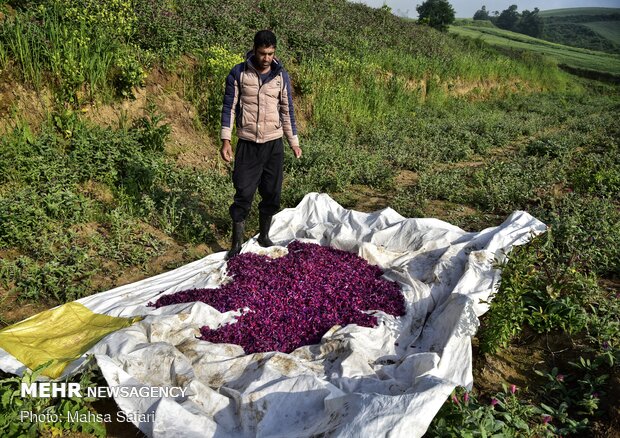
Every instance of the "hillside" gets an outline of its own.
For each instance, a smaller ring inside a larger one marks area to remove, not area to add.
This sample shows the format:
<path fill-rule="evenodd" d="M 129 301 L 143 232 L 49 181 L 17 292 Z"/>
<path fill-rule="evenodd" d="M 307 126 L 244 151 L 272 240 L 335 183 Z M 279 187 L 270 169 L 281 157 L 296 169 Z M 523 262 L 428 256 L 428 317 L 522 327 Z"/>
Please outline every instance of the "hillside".
<path fill-rule="evenodd" d="M 542 39 L 566 45 L 611 53 L 620 54 L 620 9 L 614 8 L 572 8 L 541 11 L 540 15 L 544 21 L 544 31 Z"/>
<path fill-rule="evenodd" d="M 219 123 L 225 77 L 233 66 L 244 59 L 256 29 L 271 28 L 278 36 L 277 54 L 290 74 L 303 155 L 298 161 L 285 149 L 282 208 L 293 207 L 309 192 L 327 193 L 345 208 L 368 212 L 390 207 L 405 217 L 438 218 L 472 233 L 496 226 L 515 210 L 526 210 L 549 226 L 550 231 L 516 251 L 502 268 L 502 282 L 474 340 L 474 389 L 454 391 L 429 429 L 429 437 L 463 434 L 608 437 L 620 424 L 619 387 L 620 291 L 620 129 L 618 124 L 620 55 L 574 48 L 487 27 L 452 26 L 448 35 L 380 10 L 342 0 L 253 0 L 91 1 L 53 0 L 0 0 L 0 326 L 5 327 L 53 306 L 160 274 L 230 247 L 231 167 L 219 159 Z M 13 396 L 20 380 L 2 374 L 0 430 L 6 435 L 79 433 L 89 437 L 109 433 L 111 425 L 76 425 L 19 422 L 22 399 Z M 41 412 L 93 408 L 90 401 L 26 400 Z M 256 201 L 247 221 L 247 239 L 258 229 Z M 595 82 L 566 72 L 558 64 L 608 80 Z M 101 378 L 95 368 L 76 378 L 91 382 Z M 587 22 L 602 32 L 599 21 Z"/>
<path fill-rule="evenodd" d="M 597 16 L 606 16 L 619 13 L 620 12 L 620 8 L 594 7 L 580 7 L 576 8 L 569 8 L 540 10 L 539 15 L 546 18 L 551 17 L 563 17 L 574 16 L 578 17 Z"/>
<path fill-rule="evenodd" d="M 512 50 L 541 55 L 559 65 L 567 67 L 570 71 L 590 77 L 597 77 L 598 72 L 601 78 L 608 78 L 616 81 L 620 76 L 620 55 L 564 45 L 493 27 L 481 26 L 477 23 L 466 23 L 458 26 L 451 26 L 449 31 L 457 35 L 481 41 L 503 50 Z"/>

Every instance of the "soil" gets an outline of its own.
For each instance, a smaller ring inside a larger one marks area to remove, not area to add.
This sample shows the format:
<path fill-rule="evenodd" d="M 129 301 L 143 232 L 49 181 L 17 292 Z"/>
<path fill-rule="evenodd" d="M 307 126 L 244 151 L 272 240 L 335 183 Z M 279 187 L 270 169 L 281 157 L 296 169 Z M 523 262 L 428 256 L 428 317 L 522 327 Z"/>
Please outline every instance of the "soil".
<path fill-rule="evenodd" d="M 15 294 L 8 291 L 0 285 L 0 328 L 19 322 L 27 318 L 55 306 L 54 304 L 42 301 L 38 301 L 34 302 L 30 301 L 19 301 Z"/>
<path fill-rule="evenodd" d="M 569 362 L 578 363 L 580 355 L 575 348 L 580 339 L 573 339 L 565 333 L 556 333 L 544 335 L 526 332 L 522 334 L 520 343 L 512 343 L 509 348 L 500 351 L 495 354 L 484 354 L 479 351 L 477 338 L 473 338 L 473 372 L 474 390 L 487 398 L 494 394 L 503 390 L 503 385 L 517 385 L 517 391 L 533 392 L 547 380 L 535 371 L 548 372 L 556 366 L 561 373 L 569 374 L 573 369 Z M 600 438 L 620 437 L 620 400 L 617 396 L 620 392 L 620 374 L 616 373 L 609 376 L 608 384 L 601 396 L 601 405 L 608 406 L 607 411 L 602 413 L 602 417 L 594 420 L 589 436 Z"/>
<path fill-rule="evenodd" d="M 170 136 L 166 144 L 166 153 L 174 157 L 179 165 L 195 168 L 211 168 L 216 165 L 218 150 L 209 134 L 200 128 L 197 109 L 183 97 L 183 81 L 177 74 L 164 72 L 160 67 L 154 67 L 147 77 L 145 87 L 134 90 L 133 98 L 105 105 L 92 104 L 83 108 L 85 118 L 99 125 L 115 127 L 122 126 L 130 127 L 138 118 L 149 116 L 149 107 L 153 106 L 156 114 L 163 116 L 162 123 L 168 123 L 171 129 Z"/>
<path fill-rule="evenodd" d="M 119 422 L 117 416 L 117 412 L 119 412 L 119 408 L 113 398 L 103 398 L 105 399 L 100 399 L 93 403 L 93 407 L 97 413 L 104 415 L 109 414 L 113 421 L 105 423 L 106 431 L 106 438 L 141 438 L 147 436 L 139 430 L 132 422 Z"/>
<path fill-rule="evenodd" d="M 335 195 L 340 204 L 347 208 L 351 208 L 358 211 L 365 212 L 374 212 L 389 207 L 394 194 L 388 190 L 375 189 L 364 185 L 356 184 L 348 187 L 345 193 Z M 404 188 L 412 186 L 416 184 L 418 180 L 418 173 L 407 170 L 400 170 L 394 178 L 394 186 Z"/>
<path fill-rule="evenodd" d="M 17 82 L 12 80 L 9 72 L 4 72 L 0 74 L 0 135 L 3 135 L 17 127 L 28 126 L 31 131 L 35 132 L 50 112 L 52 107 L 52 96 L 48 89 L 44 89 L 38 92 L 32 89 L 27 88 Z"/>

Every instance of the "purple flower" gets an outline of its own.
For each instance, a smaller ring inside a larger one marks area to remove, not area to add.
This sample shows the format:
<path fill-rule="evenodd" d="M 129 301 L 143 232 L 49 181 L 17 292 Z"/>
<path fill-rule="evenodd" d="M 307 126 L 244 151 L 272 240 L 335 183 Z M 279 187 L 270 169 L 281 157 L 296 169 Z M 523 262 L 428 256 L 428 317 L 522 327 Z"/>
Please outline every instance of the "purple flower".
<path fill-rule="evenodd" d="M 604 341 L 602 344 L 602 348 L 605 350 L 608 350 L 610 346 L 609 345 L 608 341 Z"/>
<path fill-rule="evenodd" d="M 544 424 L 548 424 L 552 419 L 552 417 L 548 415 L 543 415 L 542 418 L 542 420 Z"/>
<path fill-rule="evenodd" d="M 451 398 L 453 403 L 457 405 L 459 405 L 459 402 L 457 397 L 454 393 Z"/>
<path fill-rule="evenodd" d="M 510 390 L 511 394 L 515 394 L 517 390 L 517 386 L 515 384 L 511 384 L 510 386 Z"/>
<path fill-rule="evenodd" d="M 562 382 L 564 381 L 564 377 L 566 377 L 562 374 L 558 374 L 556 377 L 557 381 Z"/>
<path fill-rule="evenodd" d="M 468 392 L 465 392 L 463 398 L 464 402 L 467 403 L 469 402 L 470 397 Z"/>
<path fill-rule="evenodd" d="M 304 345 L 319 343 L 323 335 L 334 325 L 356 324 L 367 328 L 377 325 L 377 318 L 363 311 L 379 310 L 398 316 L 405 314 L 404 298 L 397 283 L 383 279 L 381 269 L 368 263 L 357 255 L 328 247 L 295 241 L 288 245 L 289 252 L 286 256 L 275 259 L 251 253 L 241 254 L 228 261 L 227 270 L 233 281 L 216 289 L 194 289 L 160 297 L 155 303 L 155 307 L 185 302 L 202 301 L 223 312 L 247 307 L 252 310 L 236 318 L 237 322 L 213 330 L 206 326 L 201 328 L 201 339 L 216 343 L 229 343 L 241 345 L 246 353 L 273 351 L 290 352 Z"/>
<path fill-rule="evenodd" d="M 495 398 L 492 398 L 490 402 L 491 406 L 494 407 L 500 402 Z"/>

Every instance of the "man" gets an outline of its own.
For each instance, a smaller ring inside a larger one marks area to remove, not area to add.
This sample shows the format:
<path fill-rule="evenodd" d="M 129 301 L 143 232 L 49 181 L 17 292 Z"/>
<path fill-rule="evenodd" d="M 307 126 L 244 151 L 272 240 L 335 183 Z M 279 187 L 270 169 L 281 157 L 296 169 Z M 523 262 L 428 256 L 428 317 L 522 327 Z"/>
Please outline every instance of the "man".
<path fill-rule="evenodd" d="M 231 248 L 226 255 L 228 260 L 240 252 L 244 237 L 245 220 L 250 210 L 253 198 L 257 188 L 262 199 L 259 205 L 259 233 L 258 243 L 264 247 L 272 246 L 273 242 L 269 239 L 269 231 L 273 215 L 279 210 L 283 172 L 283 158 L 284 154 L 282 136 L 286 135 L 289 144 L 296 158 L 300 158 L 302 153 L 297 136 L 289 75 L 275 56 L 276 38 L 272 31 L 262 30 L 255 34 L 253 50 L 248 53 L 246 61 L 234 66 L 227 78 L 222 113 L 222 127 L 221 132 L 222 146 L 220 151 L 222 158 L 229 163 L 233 157 L 231 142 L 233 124 L 235 120 L 239 140 L 236 147 L 232 180 L 236 191 L 233 202 L 229 210 L 233 223 Z"/>

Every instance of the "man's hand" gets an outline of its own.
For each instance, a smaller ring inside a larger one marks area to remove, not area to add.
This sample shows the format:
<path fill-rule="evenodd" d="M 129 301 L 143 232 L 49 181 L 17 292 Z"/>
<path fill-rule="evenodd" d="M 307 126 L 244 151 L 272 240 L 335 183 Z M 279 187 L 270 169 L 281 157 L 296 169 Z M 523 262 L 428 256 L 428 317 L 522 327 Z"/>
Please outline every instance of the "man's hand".
<path fill-rule="evenodd" d="M 292 146 L 292 149 L 295 156 L 298 160 L 302 155 L 302 151 L 300 147 L 298 146 Z"/>
<path fill-rule="evenodd" d="M 221 157 L 222 157 L 225 162 L 230 163 L 233 157 L 233 153 L 231 144 L 230 140 L 222 140 L 222 146 L 220 150 Z"/>

